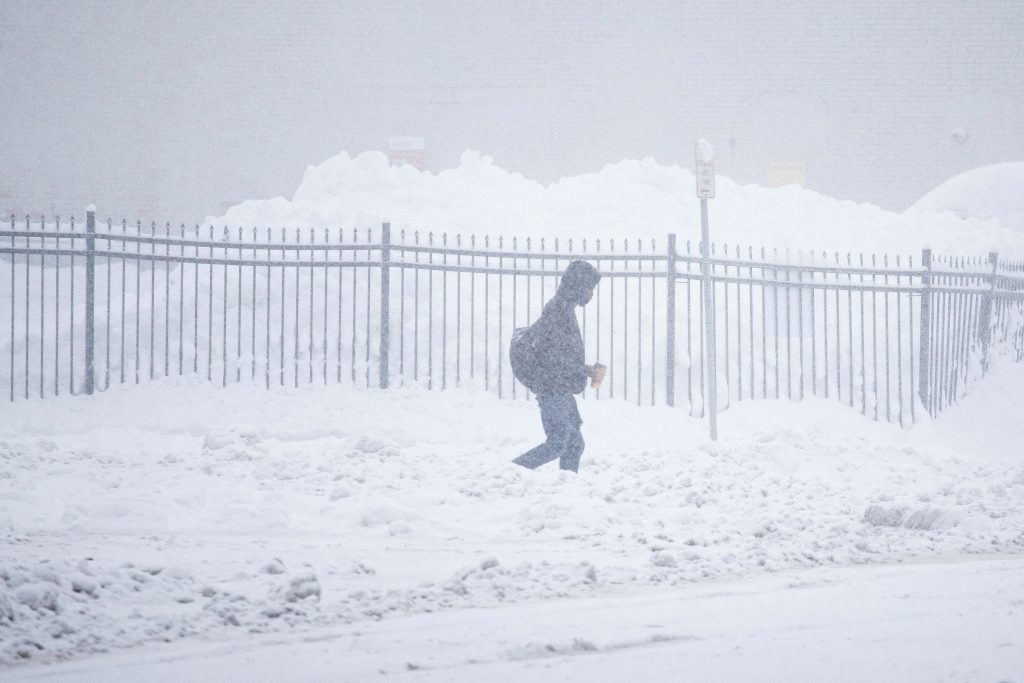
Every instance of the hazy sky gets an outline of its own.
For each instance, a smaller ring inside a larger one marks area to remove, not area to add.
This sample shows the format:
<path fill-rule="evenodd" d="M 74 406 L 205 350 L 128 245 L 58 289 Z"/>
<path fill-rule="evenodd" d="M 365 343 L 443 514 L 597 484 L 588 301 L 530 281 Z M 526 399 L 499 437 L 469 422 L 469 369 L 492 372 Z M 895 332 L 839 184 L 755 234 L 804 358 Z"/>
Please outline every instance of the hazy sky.
<path fill-rule="evenodd" d="M 0 210 L 69 212 L 95 200 L 102 215 L 193 221 L 243 199 L 292 194 L 307 167 L 345 150 L 386 149 L 389 136 L 424 136 L 431 170 L 452 166 L 465 148 L 479 149 L 505 167 L 545 182 L 628 158 L 655 157 L 659 162 L 692 165 L 693 140 L 704 136 L 717 146 L 719 172 L 742 182 L 766 183 L 772 160 L 804 160 L 809 187 L 833 196 L 902 209 L 950 175 L 987 163 L 1024 160 L 1024 1 L 937 2 L 856 0 L 791 2 L 286 2 L 186 0 L 175 2 L 0 1 Z M 950 134 L 959 127 L 968 135 L 962 142 Z"/>

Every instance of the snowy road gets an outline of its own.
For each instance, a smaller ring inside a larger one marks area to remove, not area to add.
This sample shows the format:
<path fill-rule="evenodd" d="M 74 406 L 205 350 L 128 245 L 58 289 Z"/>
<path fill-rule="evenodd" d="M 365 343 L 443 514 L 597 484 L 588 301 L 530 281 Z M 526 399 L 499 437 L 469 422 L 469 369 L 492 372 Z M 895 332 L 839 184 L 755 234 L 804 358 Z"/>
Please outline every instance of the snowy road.
<path fill-rule="evenodd" d="M 160 645 L 85 660 L 11 671 L 16 681 L 192 680 L 257 681 L 359 681 L 393 677 L 411 681 L 490 680 L 603 680 L 974 681 L 1024 681 L 1024 556 L 996 560 L 853 568 L 821 568 L 609 597 L 569 599 L 410 616 L 283 636 L 279 634 Z"/>

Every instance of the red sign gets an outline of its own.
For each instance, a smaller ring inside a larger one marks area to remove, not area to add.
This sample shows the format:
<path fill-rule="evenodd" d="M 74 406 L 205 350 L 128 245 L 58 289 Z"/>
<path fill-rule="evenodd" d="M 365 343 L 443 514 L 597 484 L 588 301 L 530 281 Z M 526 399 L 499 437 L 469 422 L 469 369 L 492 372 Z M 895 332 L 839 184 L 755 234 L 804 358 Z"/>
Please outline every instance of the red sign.
<path fill-rule="evenodd" d="M 389 139 L 389 161 L 395 165 L 408 164 L 422 171 L 425 167 L 426 152 L 424 139 L 412 137 L 394 137 Z"/>

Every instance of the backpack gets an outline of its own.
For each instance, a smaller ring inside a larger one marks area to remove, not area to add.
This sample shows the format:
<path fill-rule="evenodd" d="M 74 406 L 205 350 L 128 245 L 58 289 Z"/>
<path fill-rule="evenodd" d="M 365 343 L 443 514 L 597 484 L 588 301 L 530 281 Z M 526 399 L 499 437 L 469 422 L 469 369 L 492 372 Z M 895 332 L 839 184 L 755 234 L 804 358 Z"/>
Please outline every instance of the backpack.
<path fill-rule="evenodd" d="M 536 346 L 536 333 L 533 326 L 516 328 L 513 332 L 509 350 L 509 358 L 514 378 L 532 391 L 538 377 L 537 377 L 540 366 Z"/>

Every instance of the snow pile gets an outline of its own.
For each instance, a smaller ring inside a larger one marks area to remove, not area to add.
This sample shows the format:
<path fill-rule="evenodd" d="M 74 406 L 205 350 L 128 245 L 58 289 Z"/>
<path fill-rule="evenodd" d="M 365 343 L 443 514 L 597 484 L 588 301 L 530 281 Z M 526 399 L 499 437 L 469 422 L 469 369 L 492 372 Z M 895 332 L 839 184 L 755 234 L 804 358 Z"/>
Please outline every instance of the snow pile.
<path fill-rule="evenodd" d="M 967 554 L 1020 553 L 1024 547 L 1024 467 L 1014 446 L 1024 435 L 1020 421 L 1000 422 L 989 404 L 1007 399 L 988 390 L 967 398 L 960 410 L 994 441 L 955 446 L 941 420 L 911 432 L 865 420 L 859 413 L 826 401 L 742 403 L 721 417 L 722 441 L 707 442 L 705 424 L 670 408 L 638 408 L 620 401 L 581 402 L 587 444 L 580 474 L 518 468 L 509 461 L 542 438 L 535 406 L 463 388 L 439 394 L 414 388 L 359 392 L 336 387 L 273 391 L 242 385 L 221 389 L 191 379 L 115 389 L 95 397 L 12 403 L 0 418 L 0 661 L 44 660 L 139 644 L 234 631 L 265 632 L 516 601 L 595 594 L 803 567 L 886 562 Z M 998 370 L 1021 387 L 1024 371 L 1009 365 Z"/>
<path fill-rule="evenodd" d="M 700 241 L 699 207 L 692 170 L 678 166 L 662 166 L 652 159 L 628 160 L 605 166 L 600 172 L 565 178 L 546 186 L 495 166 L 491 158 L 467 150 L 457 167 L 434 174 L 406 166 L 392 167 L 381 152 L 365 152 L 353 158 L 344 152 L 308 170 L 292 199 L 250 200 L 231 208 L 223 217 L 206 219 L 217 226 L 368 228 L 390 221 L 395 229 L 489 235 L 577 238 L 661 238 L 673 231 L 683 240 Z M 837 200 L 794 186 L 775 189 L 739 185 L 721 176 L 716 179 L 717 196 L 710 205 L 713 242 L 793 249 L 915 254 L 925 245 L 943 253 L 964 254 L 997 250 L 1005 254 L 1024 254 L 1024 236 L 989 218 L 988 214 L 952 215 L 942 207 L 899 214 L 871 205 Z"/>
<path fill-rule="evenodd" d="M 1024 232 L 1024 161 L 991 165 L 968 171 L 944 182 L 913 205 L 907 212 L 949 212 L 962 219 L 973 218 L 998 221 L 1005 227 Z"/>

